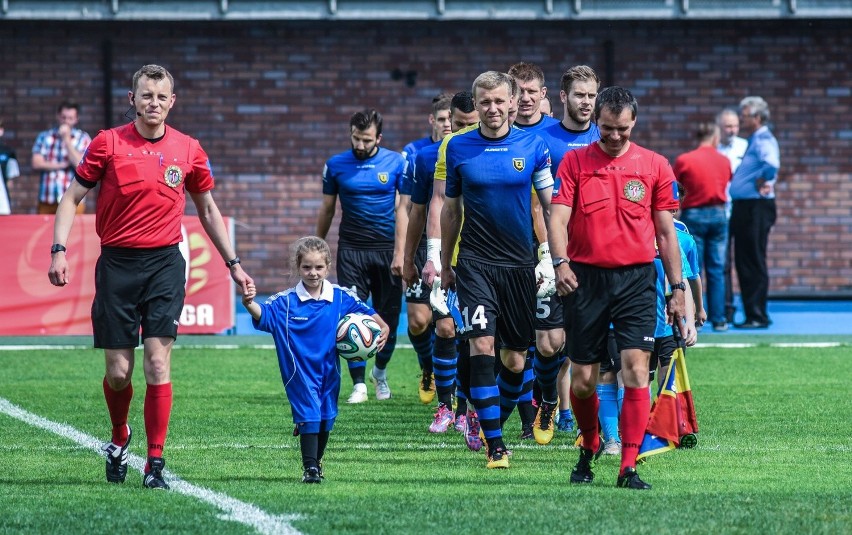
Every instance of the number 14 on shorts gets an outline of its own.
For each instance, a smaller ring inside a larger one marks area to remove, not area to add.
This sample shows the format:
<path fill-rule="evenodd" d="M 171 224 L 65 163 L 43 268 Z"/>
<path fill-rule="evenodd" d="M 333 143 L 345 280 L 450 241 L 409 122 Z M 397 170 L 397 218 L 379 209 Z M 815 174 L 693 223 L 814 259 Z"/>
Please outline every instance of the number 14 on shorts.
<path fill-rule="evenodd" d="M 469 315 L 469 307 L 459 310 L 457 294 L 454 290 L 450 289 L 447 293 L 447 305 L 452 316 L 456 324 L 456 329 L 459 334 L 466 333 L 473 329 L 473 325 L 477 325 L 480 329 L 484 330 L 488 324 L 483 305 L 479 305 L 474 309 L 473 316 Z"/>

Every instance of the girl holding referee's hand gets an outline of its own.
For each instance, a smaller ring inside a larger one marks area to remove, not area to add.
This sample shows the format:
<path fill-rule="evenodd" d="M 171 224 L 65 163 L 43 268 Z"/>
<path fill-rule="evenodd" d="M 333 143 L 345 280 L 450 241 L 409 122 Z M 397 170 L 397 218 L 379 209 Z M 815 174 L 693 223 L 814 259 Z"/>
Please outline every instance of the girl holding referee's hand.
<path fill-rule="evenodd" d="M 337 402 L 340 388 L 340 366 L 336 348 L 336 331 L 339 320 L 349 313 L 370 314 L 383 329 L 379 338 L 379 348 L 383 347 L 388 336 L 389 328 L 373 309 L 348 290 L 327 281 L 331 257 L 329 245 L 314 235 L 296 240 L 291 252 L 292 269 L 299 274 L 300 282 L 294 287 L 273 295 L 263 305 L 254 301 L 257 294 L 255 285 L 250 284 L 241 302 L 252 316 L 254 327 L 272 334 L 276 348 L 281 375 L 296 426 L 294 434 L 299 436 L 303 467 L 302 483 L 319 483 L 323 480 L 322 461 L 327 442 L 338 412 Z"/>

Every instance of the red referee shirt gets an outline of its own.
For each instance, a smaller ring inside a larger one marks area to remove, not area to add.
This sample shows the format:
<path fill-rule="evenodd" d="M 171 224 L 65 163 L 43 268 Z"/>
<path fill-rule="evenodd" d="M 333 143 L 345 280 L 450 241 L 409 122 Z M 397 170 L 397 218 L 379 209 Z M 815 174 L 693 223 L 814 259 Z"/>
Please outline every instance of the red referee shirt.
<path fill-rule="evenodd" d="M 94 138 L 76 171 L 83 184 L 91 188 L 101 182 L 96 211 L 96 229 L 102 245 L 131 248 L 157 248 L 181 242 L 181 221 L 185 206 L 185 190 L 200 194 L 213 188 L 213 178 L 208 157 L 197 140 L 167 126 L 164 137 L 154 143 L 144 139 L 131 124 L 102 131 Z"/>
<path fill-rule="evenodd" d="M 653 262 L 655 256 L 655 229 L 651 212 L 678 209 L 677 191 L 671 167 L 665 157 L 632 143 L 626 153 L 616 158 L 607 155 L 596 143 L 566 153 L 557 171 L 559 189 L 551 202 L 573 207 L 569 223 L 567 257 L 574 261 L 605 268 L 612 268 Z"/>
<path fill-rule="evenodd" d="M 673 169 L 676 178 L 683 186 L 685 191 L 682 202 L 681 209 L 725 204 L 727 197 L 726 190 L 731 178 L 731 172 L 730 161 L 713 146 L 701 146 L 694 150 L 681 155 L 676 159 Z"/>

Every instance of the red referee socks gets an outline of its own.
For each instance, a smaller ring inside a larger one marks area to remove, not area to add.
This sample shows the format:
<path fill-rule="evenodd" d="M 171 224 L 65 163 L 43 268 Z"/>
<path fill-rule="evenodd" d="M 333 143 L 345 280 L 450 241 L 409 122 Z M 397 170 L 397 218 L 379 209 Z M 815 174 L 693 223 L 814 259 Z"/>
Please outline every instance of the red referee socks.
<path fill-rule="evenodd" d="M 648 387 L 634 388 L 625 386 L 623 405 L 620 420 L 620 427 L 622 443 L 622 455 L 621 466 L 619 474 L 623 474 L 625 467 L 635 467 L 637 456 L 648 424 L 650 412 L 650 393 Z"/>
<path fill-rule="evenodd" d="M 148 384 L 146 394 L 144 406 L 144 420 L 148 446 L 148 457 L 162 457 L 162 451 L 166 438 L 172 405 L 172 383 L 157 385 Z"/>
<path fill-rule="evenodd" d="M 582 438 L 582 447 L 589 450 L 596 452 L 600 443 L 598 417 L 599 399 L 595 391 L 590 397 L 583 399 L 576 396 L 573 389 L 569 389 L 570 393 L 569 396 L 571 404 Z"/>
<path fill-rule="evenodd" d="M 133 394 L 132 384 L 128 384 L 124 389 L 116 391 L 111 388 L 108 383 L 105 376 L 102 384 L 107 407 L 112 425 L 112 437 L 111 442 L 119 446 L 124 446 L 128 438 L 128 430 L 127 425 L 129 410 Z"/>

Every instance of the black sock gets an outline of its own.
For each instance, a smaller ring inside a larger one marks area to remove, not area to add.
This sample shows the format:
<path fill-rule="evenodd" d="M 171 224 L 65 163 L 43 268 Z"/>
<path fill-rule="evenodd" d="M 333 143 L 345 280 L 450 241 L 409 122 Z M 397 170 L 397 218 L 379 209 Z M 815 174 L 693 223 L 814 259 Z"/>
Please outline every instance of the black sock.
<path fill-rule="evenodd" d="M 425 373 L 432 373 L 433 369 L 432 359 L 433 349 L 433 337 L 434 329 L 430 327 L 420 334 L 415 334 L 408 330 L 409 339 L 416 353 L 421 370 Z"/>
<path fill-rule="evenodd" d="M 321 431 L 318 435 L 317 460 L 318 463 L 322 462 L 324 454 L 328 442 L 330 431 Z"/>
<path fill-rule="evenodd" d="M 365 374 L 366 366 L 362 366 L 354 368 L 350 368 L 349 371 L 353 384 L 361 383 L 365 383 Z"/>
<path fill-rule="evenodd" d="M 318 433 L 302 433 L 299 435 L 300 439 L 300 444 L 303 466 L 304 468 L 313 467 L 318 467 Z"/>

